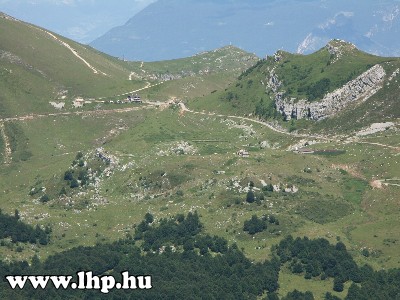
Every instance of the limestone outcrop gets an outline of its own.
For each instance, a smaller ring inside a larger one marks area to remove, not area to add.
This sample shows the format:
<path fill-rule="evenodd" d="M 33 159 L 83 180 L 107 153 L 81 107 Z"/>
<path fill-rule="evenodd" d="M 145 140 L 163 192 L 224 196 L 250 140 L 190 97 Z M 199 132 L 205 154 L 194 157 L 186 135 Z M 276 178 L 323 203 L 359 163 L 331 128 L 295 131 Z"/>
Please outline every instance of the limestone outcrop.
<path fill-rule="evenodd" d="M 320 120 L 333 115 L 344 109 L 349 105 L 353 103 L 359 103 L 365 101 L 372 96 L 382 88 L 386 74 L 385 70 L 381 65 L 377 64 L 359 76 L 355 79 L 350 81 L 342 87 L 330 93 L 327 93 L 322 100 L 311 102 L 305 99 L 299 100 L 295 98 L 288 99 L 284 97 L 284 92 L 276 92 L 281 85 L 273 69 L 270 73 L 269 87 L 275 92 L 275 101 L 277 110 L 288 120 L 293 119 L 305 119 Z"/>

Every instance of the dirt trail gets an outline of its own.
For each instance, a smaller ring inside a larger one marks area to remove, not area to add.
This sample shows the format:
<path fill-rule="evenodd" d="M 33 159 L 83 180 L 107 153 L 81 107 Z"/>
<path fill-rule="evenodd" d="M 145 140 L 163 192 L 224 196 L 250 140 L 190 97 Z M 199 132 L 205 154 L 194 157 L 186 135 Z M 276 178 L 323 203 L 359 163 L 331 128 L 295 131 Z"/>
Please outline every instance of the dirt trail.
<path fill-rule="evenodd" d="M 373 145 L 379 146 L 395 150 L 400 151 L 400 147 L 393 146 L 380 143 L 373 142 L 361 141 L 356 138 L 349 136 L 344 140 L 343 137 L 331 136 L 326 136 L 305 134 L 301 134 L 288 132 L 277 128 L 272 125 L 265 122 L 259 120 L 246 117 L 226 115 L 218 114 L 214 113 L 198 112 L 188 109 L 184 103 L 179 102 L 181 109 L 181 113 L 188 112 L 196 114 L 201 114 L 205 115 L 223 117 L 234 118 L 238 119 L 245 120 L 265 126 L 274 131 L 278 133 L 294 137 L 302 138 L 306 138 L 310 139 L 310 138 L 328 141 L 332 141 L 340 143 L 357 143 Z"/>
<path fill-rule="evenodd" d="M 395 150 L 400 151 L 400 147 L 393 146 L 380 143 L 373 142 L 359 141 L 356 140 L 352 142 L 357 143 L 366 144 L 379 146 L 392 149 Z"/>
<path fill-rule="evenodd" d="M 4 122 L 33 120 L 39 118 L 57 116 L 80 115 L 84 115 L 86 116 L 128 112 L 147 108 L 158 107 L 163 109 L 174 103 L 179 105 L 181 110 L 180 114 L 182 115 L 186 112 L 197 114 L 222 117 L 239 119 L 259 124 L 268 128 L 275 132 L 289 136 L 301 138 L 310 138 L 328 141 L 332 141 L 345 144 L 348 143 L 359 143 L 379 146 L 395 150 L 400 152 L 400 147 L 371 142 L 361 141 L 357 138 L 351 137 L 350 136 L 345 139 L 343 137 L 314 135 L 291 133 L 277 128 L 270 124 L 253 118 L 230 115 L 225 115 L 213 113 L 201 112 L 194 111 L 186 107 L 184 103 L 175 101 L 177 100 L 175 99 L 165 102 L 146 101 L 147 106 L 119 108 L 104 110 L 99 110 L 68 112 L 62 112 L 42 114 L 32 114 L 23 116 L 19 116 L 0 119 L 0 132 L 5 142 L 5 162 L 10 163 L 11 161 L 11 151 L 9 142 L 4 129 Z M 122 96 L 138 92 L 162 84 L 163 82 L 151 85 L 149 82 L 145 87 L 126 93 L 116 96 Z M 105 97 L 97 99 L 105 99 Z"/>
<path fill-rule="evenodd" d="M 133 107 L 121 108 L 105 110 L 92 110 L 88 111 L 66 112 L 53 113 L 41 114 L 33 114 L 22 116 L 12 117 L 8 118 L 0 119 L 0 124 L 3 124 L 3 122 L 21 121 L 34 120 L 40 118 L 56 116 L 82 115 L 85 116 L 100 115 L 114 113 L 119 113 L 135 111 L 143 109 L 148 109 L 153 107 L 153 105 L 149 104 L 150 105 L 139 107 Z"/>
<path fill-rule="evenodd" d="M 307 138 L 313 138 L 325 140 L 333 140 L 336 138 L 332 137 L 327 137 L 316 135 L 299 134 L 293 133 L 288 132 L 277 128 L 272 125 L 262 121 L 255 119 L 247 117 L 236 116 L 232 115 L 225 115 L 213 113 L 199 112 L 194 111 L 187 108 L 185 104 L 181 102 L 179 102 L 180 107 L 182 112 L 188 112 L 196 114 L 200 114 L 212 116 L 224 117 L 245 120 L 265 126 L 274 131 L 278 133 L 294 137 Z"/>
<path fill-rule="evenodd" d="M 39 118 L 54 116 L 82 115 L 97 115 L 113 113 L 119 113 L 133 111 L 147 108 L 157 106 L 164 102 L 154 102 L 146 101 L 147 106 L 136 107 L 118 108 L 103 110 L 78 111 L 58 112 L 54 113 L 38 114 L 32 114 L 21 116 L 12 117 L 4 118 L 0 119 L 0 123 L 2 126 L 4 122 L 33 120 Z M 162 84 L 163 82 L 151 85 L 149 82 L 145 87 L 123 94 L 117 95 L 117 97 L 128 95 L 134 93 Z M 100 100 L 108 97 L 101 97 L 103 98 L 97 98 Z"/>
<path fill-rule="evenodd" d="M 147 82 L 145 86 L 136 90 L 135 90 L 121 94 L 113 96 L 116 97 L 120 97 L 133 94 L 150 88 L 157 86 L 163 83 L 164 82 L 155 83 L 157 84 L 152 84 L 149 82 Z M 96 99 L 100 99 L 99 100 L 110 98 L 108 97 L 100 97 Z"/>
<path fill-rule="evenodd" d="M 4 122 L 0 122 L 0 134 L 4 142 L 4 164 L 9 165 L 12 161 L 12 152 L 9 140 L 5 130 Z"/>
<path fill-rule="evenodd" d="M 63 46 L 70 50 L 73 54 L 75 56 L 83 62 L 86 66 L 92 70 L 94 74 L 101 74 L 107 76 L 107 74 L 103 72 L 98 70 L 91 65 L 83 58 L 78 54 L 76 50 L 71 47 L 70 45 L 63 41 L 59 39 L 53 34 L 47 31 L 43 31 L 49 35 L 57 41 Z"/>
<path fill-rule="evenodd" d="M 50 36 L 60 44 L 65 47 L 72 52 L 73 55 L 75 56 L 85 64 L 88 68 L 92 70 L 94 74 L 101 74 L 107 76 L 109 76 L 107 74 L 103 72 L 98 70 L 94 67 L 77 53 L 77 51 L 67 43 L 61 40 L 56 36 L 50 32 L 39 28 L 34 26 L 30 26 L 31 28 L 42 31 Z"/>
<path fill-rule="evenodd" d="M 389 179 L 386 179 L 374 180 L 370 182 L 370 185 L 374 188 L 382 189 L 385 186 L 395 186 L 400 187 L 400 179 L 398 178 L 393 178 Z M 399 183 L 392 183 L 389 181 L 394 181 Z"/>

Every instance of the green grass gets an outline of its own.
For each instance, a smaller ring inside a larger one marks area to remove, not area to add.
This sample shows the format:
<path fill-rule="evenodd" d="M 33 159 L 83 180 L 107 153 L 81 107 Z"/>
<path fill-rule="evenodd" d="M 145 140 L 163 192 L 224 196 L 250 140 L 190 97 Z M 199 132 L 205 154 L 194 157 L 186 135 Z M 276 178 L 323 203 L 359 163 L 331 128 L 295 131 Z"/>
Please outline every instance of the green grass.
<path fill-rule="evenodd" d="M 228 46 L 218 49 L 198 54 L 191 57 L 166 61 L 152 62 L 140 63 L 142 62 L 129 62 L 128 64 L 135 69 L 139 67 L 142 71 L 137 75 L 145 76 L 143 77 L 154 75 L 159 77 L 159 80 L 164 75 L 184 77 L 196 75 L 206 74 L 220 73 L 222 68 L 228 67 L 229 71 L 239 72 L 242 71 L 244 66 L 249 67 L 259 59 L 254 55 L 232 46 Z"/>
<path fill-rule="evenodd" d="M 350 45 L 333 40 L 330 44 L 340 48 L 343 53 L 338 59 L 336 55 L 331 55 L 326 47 L 310 55 L 295 55 L 284 52 L 280 52 L 281 60 L 276 70 L 278 77 L 282 81 L 288 97 L 294 97 L 298 99 L 311 98 L 314 96 L 313 89 L 317 92 L 317 83 L 326 80 L 330 81 L 327 86 L 321 85 L 321 92 L 315 100 L 321 98 L 326 92 L 330 92 L 342 86 L 349 81 L 355 78 L 376 64 L 392 60 L 371 55 L 360 51 L 356 49 L 352 49 Z"/>
<path fill-rule="evenodd" d="M 367 182 L 363 180 L 355 178 L 344 177 L 343 180 L 342 187 L 343 185 L 343 195 L 345 200 L 351 203 L 358 205 L 360 205 L 364 194 L 365 190 L 369 188 L 369 186 Z"/>
<path fill-rule="evenodd" d="M 311 291 L 315 299 L 324 299 L 326 292 L 330 292 L 333 295 L 342 299 L 347 295 L 347 291 L 350 286 L 349 282 L 345 283 L 345 287 L 343 292 L 339 293 L 332 290 L 333 284 L 333 280 L 329 279 L 321 281 L 320 279 L 309 279 L 311 280 L 304 279 L 304 276 L 292 274 L 285 266 L 281 271 L 279 275 L 279 283 L 280 287 L 278 291 L 279 296 L 283 297 L 287 295 L 287 293 L 292 291 L 295 289 L 302 292 Z"/>
<path fill-rule="evenodd" d="M 316 200 L 311 200 L 303 204 L 295 209 L 296 213 L 300 214 L 310 220 L 320 224 L 323 224 L 331 222 L 336 221 L 349 214 L 353 211 L 353 207 L 347 202 L 335 199 L 314 199 Z"/>
<path fill-rule="evenodd" d="M 29 138 L 25 135 L 23 130 L 18 123 L 13 122 L 11 123 L 4 123 L 5 130 L 4 131 L 8 138 L 10 144 L 12 160 L 15 162 L 26 161 L 33 155 L 28 149 Z"/>
<path fill-rule="evenodd" d="M 0 135 L 0 163 L 2 164 L 4 161 L 5 145 L 4 140 L 2 135 Z"/>

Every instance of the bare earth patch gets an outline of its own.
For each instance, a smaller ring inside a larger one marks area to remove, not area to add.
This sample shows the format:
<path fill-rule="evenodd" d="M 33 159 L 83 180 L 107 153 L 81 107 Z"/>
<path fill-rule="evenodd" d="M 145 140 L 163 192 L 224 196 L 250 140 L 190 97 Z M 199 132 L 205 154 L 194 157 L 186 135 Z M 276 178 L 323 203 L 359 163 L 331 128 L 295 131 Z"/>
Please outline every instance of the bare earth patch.
<path fill-rule="evenodd" d="M 383 186 L 381 181 L 379 180 L 373 180 L 369 182 L 370 186 L 374 189 L 376 188 L 377 189 L 383 189 Z"/>

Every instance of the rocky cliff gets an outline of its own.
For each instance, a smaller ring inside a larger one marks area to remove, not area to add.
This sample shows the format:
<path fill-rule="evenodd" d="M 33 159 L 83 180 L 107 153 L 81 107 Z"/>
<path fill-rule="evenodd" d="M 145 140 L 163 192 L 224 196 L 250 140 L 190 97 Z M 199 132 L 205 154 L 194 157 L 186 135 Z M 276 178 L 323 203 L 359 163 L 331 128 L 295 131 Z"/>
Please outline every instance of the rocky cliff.
<path fill-rule="evenodd" d="M 305 119 L 320 120 L 333 115 L 337 113 L 353 103 L 358 103 L 366 100 L 382 88 L 386 73 L 384 69 L 381 65 L 377 64 L 359 76 L 355 79 L 350 81 L 342 87 L 330 93 L 328 93 L 319 101 L 311 102 L 306 99 L 297 100 L 296 98 L 292 98 L 288 99 L 284 97 L 284 92 L 277 92 L 278 88 L 282 85 L 272 68 L 270 75 L 269 86 L 275 94 L 275 101 L 277 110 L 288 120 L 293 119 Z"/>

